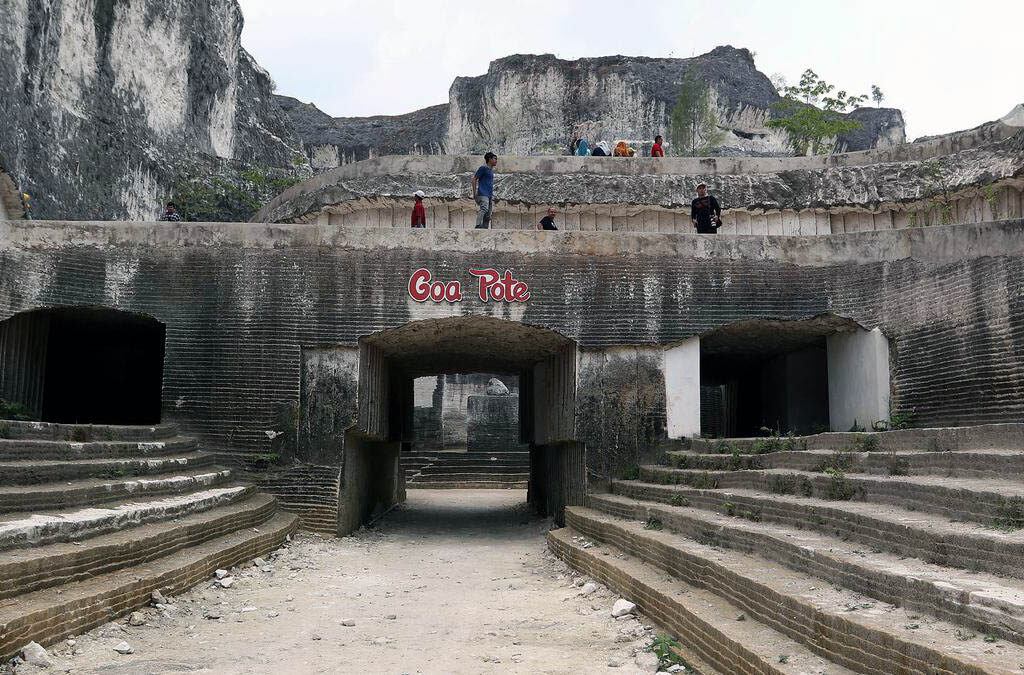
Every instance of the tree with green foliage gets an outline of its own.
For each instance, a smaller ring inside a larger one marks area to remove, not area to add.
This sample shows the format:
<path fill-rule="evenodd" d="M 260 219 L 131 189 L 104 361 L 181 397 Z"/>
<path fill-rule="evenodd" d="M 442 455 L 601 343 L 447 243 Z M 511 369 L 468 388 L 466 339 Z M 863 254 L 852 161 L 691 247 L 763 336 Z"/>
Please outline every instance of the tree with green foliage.
<path fill-rule="evenodd" d="M 834 149 L 835 139 L 838 135 L 858 129 L 861 125 L 857 121 L 844 118 L 841 114 L 851 107 L 856 107 L 868 99 L 867 95 L 850 95 L 844 89 L 832 94 L 836 87 L 822 80 L 812 69 L 807 69 L 802 75 L 798 85 L 784 87 L 782 99 L 773 105 L 780 117 L 768 121 L 766 126 L 786 130 L 792 149 L 798 155 L 831 153 Z"/>
<path fill-rule="evenodd" d="M 876 85 L 874 83 L 871 87 L 871 96 L 875 103 L 876 103 L 876 107 L 879 107 L 881 103 L 885 98 L 884 94 L 880 88 Z"/>
<path fill-rule="evenodd" d="M 670 115 L 669 137 L 678 154 L 695 156 L 705 154 L 722 140 L 722 135 L 717 126 L 718 121 L 711 101 L 710 90 L 706 82 L 695 69 L 688 69 L 681 82 L 679 98 Z"/>

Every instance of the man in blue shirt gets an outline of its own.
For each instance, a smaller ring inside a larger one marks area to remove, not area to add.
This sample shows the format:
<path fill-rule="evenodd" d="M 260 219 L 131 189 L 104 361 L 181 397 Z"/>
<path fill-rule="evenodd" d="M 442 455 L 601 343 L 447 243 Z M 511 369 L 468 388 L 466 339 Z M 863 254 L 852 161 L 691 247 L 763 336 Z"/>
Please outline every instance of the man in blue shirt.
<path fill-rule="evenodd" d="M 472 193 L 479 210 L 477 216 L 476 229 L 489 229 L 493 206 L 493 181 L 494 175 L 493 170 L 497 163 L 497 157 L 493 152 L 489 152 L 484 155 L 485 164 L 476 171 L 472 180 Z"/>

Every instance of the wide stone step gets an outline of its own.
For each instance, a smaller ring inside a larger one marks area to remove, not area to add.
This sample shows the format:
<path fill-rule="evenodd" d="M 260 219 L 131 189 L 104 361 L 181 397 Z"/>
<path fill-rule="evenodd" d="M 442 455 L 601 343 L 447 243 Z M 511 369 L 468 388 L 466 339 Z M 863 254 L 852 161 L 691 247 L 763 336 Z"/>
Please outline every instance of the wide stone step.
<path fill-rule="evenodd" d="M 524 489 L 528 489 L 528 481 L 517 481 L 477 480 L 472 481 L 464 480 L 453 481 L 425 480 L 417 478 L 408 482 L 406 486 L 409 489 Z"/>
<path fill-rule="evenodd" d="M 883 504 L 848 501 L 833 501 L 796 496 L 791 492 L 773 494 L 749 490 L 702 489 L 647 483 L 640 481 L 614 481 L 614 492 L 641 500 L 669 503 L 685 503 L 704 510 L 750 514 L 751 518 L 824 533 L 859 542 L 873 549 L 922 559 L 933 564 L 987 572 L 1024 579 L 1024 530 L 1002 531 L 969 522 L 952 521 L 936 514 L 908 511 Z"/>
<path fill-rule="evenodd" d="M 245 499 L 228 502 L 205 511 L 177 514 L 173 521 L 153 522 L 72 543 L 55 543 L 40 547 L 12 549 L 0 553 L 0 600 L 52 586 L 79 581 L 158 558 L 186 547 L 205 542 L 238 529 L 256 527 L 274 515 L 276 508 L 275 499 L 270 495 L 245 493 Z"/>
<path fill-rule="evenodd" d="M 566 525 L 586 537 L 608 544 L 693 586 L 710 591 L 743 612 L 745 617 L 766 625 L 827 660 L 857 672 L 890 675 L 945 673 L 1017 673 L 1019 663 L 1024 663 L 1024 646 L 1006 642 L 997 650 L 979 637 L 969 640 L 951 640 L 958 627 L 944 621 L 925 619 L 905 609 L 871 600 L 858 593 L 822 583 L 821 579 L 788 568 L 775 562 L 736 551 L 709 546 L 668 531 L 647 529 L 644 523 L 623 520 L 583 507 L 566 508 Z"/>
<path fill-rule="evenodd" d="M 758 447 L 761 451 L 772 448 L 786 450 L 831 450 L 857 447 L 867 443 L 875 444 L 882 451 L 894 450 L 901 451 L 1008 449 L 1024 447 L 1024 423 L 995 423 L 963 427 L 902 429 L 884 432 L 829 432 L 799 437 L 704 439 L 669 440 L 660 444 L 664 450 L 690 450 L 700 453 L 724 452 L 728 454 L 732 448 L 738 448 L 742 452 L 750 452 Z"/>
<path fill-rule="evenodd" d="M 87 442 L 43 440 L 39 439 L 0 439 L 0 461 L 31 459 L 66 460 L 130 457 L 153 457 L 184 453 L 196 450 L 199 445 L 194 438 L 177 436 L 171 436 L 163 439 L 150 441 L 95 441 Z"/>
<path fill-rule="evenodd" d="M 90 478 L 101 479 L 111 479 L 129 476 L 150 476 L 206 467 L 214 463 L 214 456 L 207 453 L 195 452 L 185 455 L 175 455 L 164 457 L 117 459 L 112 458 L 81 460 L 36 460 L 4 461 L 0 462 L 0 476 L 4 476 L 4 484 L 25 485 Z"/>
<path fill-rule="evenodd" d="M 888 475 L 895 471 L 904 471 L 911 475 L 936 475 L 958 477 L 987 477 L 1013 475 L 1024 475 L 1024 453 L 1020 450 L 992 450 L 980 450 L 933 452 L 906 451 L 880 452 L 852 452 L 838 459 L 849 464 L 846 472 Z M 759 455 L 743 454 L 696 454 L 688 452 L 667 452 L 668 464 L 673 468 L 695 470 L 724 471 L 768 469 L 788 469 L 810 471 L 826 463 L 835 462 L 837 458 L 832 451 L 815 450 L 794 452 L 777 452 Z"/>
<path fill-rule="evenodd" d="M 746 618 L 743 610 L 709 591 L 667 576 L 660 570 L 607 544 L 585 547 L 584 537 L 570 527 L 548 531 L 548 547 L 574 569 L 597 580 L 637 605 L 638 609 L 681 642 L 688 664 L 702 673 L 785 675 L 803 675 L 814 673 L 845 675 L 854 671 L 833 664 L 814 653 L 804 645 L 752 618 Z M 736 621 L 742 613 L 746 620 Z"/>
<path fill-rule="evenodd" d="M 643 466 L 640 471 L 641 479 L 666 484 L 681 484 L 704 488 L 749 489 L 770 492 L 790 490 L 801 494 L 835 500 L 855 500 L 889 504 L 902 508 L 940 514 L 952 519 L 967 520 L 997 526 L 1008 524 L 1015 527 L 1024 526 L 1024 483 L 1013 480 L 989 478 L 982 479 L 929 476 L 883 476 L 843 473 L 834 474 L 781 469 L 722 471 L 697 471 L 669 468 L 662 466 Z"/>
<path fill-rule="evenodd" d="M 69 424 L 0 420 L 0 438 L 15 439 L 57 440 L 83 442 L 98 441 L 154 441 L 168 438 L 178 434 L 178 426 L 174 423 L 151 425 L 107 425 Z"/>
<path fill-rule="evenodd" d="M 447 474 L 469 474 L 502 475 L 529 474 L 529 467 L 499 467 L 464 465 L 459 465 L 451 466 L 431 465 L 420 470 L 424 475 Z"/>
<path fill-rule="evenodd" d="M 17 547 L 34 546 L 78 540 L 148 523 L 163 521 L 211 509 L 244 499 L 251 495 L 255 488 L 247 484 L 209 489 L 146 501 L 139 500 L 54 514 L 34 514 L 22 516 L 7 515 L 0 519 L 0 551 Z"/>
<path fill-rule="evenodd" d="M 695 508 L 644 502 L 618 495 L 601 494 L 589 496 L 588 505 L 595 510 L 624 519 L 647 522 L 652 519 L 660 525 L 699 543 L 764 557 L 792 569 L 810 574 L 830 584 L 857 592 L 885 603 L 923 612 L 965 627 L 982 635 L 991 634 L 1024 645 L 1024 582 L 975 571 L 966 572 L 868 548 L 826 534 L 760 521 L 754 513 L 733 510 L 731 514 L 703 511 Z"/>
<path fill-rule="evenodd" d="M 127 498 L 201 490 L 224 484 L 231 479 L 231 470 L 214 465 L 181 473 L 154 478 L 86 479 L 29 486 L 0 486 L 0 512 L 45 511 L 87 506 Z"/>
<path fill-rule="evenodd" d="M 159 590 L 166 595 L 175 595 L 208 578 L 216 568 L 227 568 L 266 554 L 280 546 L 286 536 L 295 532 L 298 520 L 294 514 L 279 513 L 258 528 L 245 528 L 144 564 L 112 572 L 84 581 L 42 590 L 19 597 L 17 602 L 0 607 L 0 662 L 9 659 L 29 641 L 35 641 L 45 646 L 71 635 L 80 633 L 126 614 L 148 603 L 152 591 Z"/>

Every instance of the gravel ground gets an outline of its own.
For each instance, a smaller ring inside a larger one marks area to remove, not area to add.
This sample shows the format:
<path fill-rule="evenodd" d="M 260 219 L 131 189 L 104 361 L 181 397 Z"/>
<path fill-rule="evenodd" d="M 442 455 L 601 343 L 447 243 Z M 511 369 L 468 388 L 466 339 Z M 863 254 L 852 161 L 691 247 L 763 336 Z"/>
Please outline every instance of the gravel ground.
<path fill-rule="evenodd" d="M 546 550 L 544 536 L 550 522 L 530 516 L 522 490 L 410 490 L 408 502 L 390 513 L 376 527 L 339 539 L 302 534 L 257 565 L 230 570 L 228 579 L 203 584 L 169 601 L 49 648 L 53 664 L 47 672 L 100 673 L 531 673 L 654 673 L 658 662 L 645 649 L 655 631 L 640 617 L 611 618 L 611 608 L 618 597 L 599 585 L 589 586 Z M 23 664 L 16 673 L 37 670 Z"/>

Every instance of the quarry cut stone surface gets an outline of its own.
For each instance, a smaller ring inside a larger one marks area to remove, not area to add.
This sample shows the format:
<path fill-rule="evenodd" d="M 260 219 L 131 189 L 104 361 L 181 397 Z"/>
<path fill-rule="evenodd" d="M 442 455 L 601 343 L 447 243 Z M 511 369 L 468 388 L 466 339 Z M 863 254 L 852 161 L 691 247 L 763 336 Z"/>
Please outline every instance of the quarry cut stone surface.
<path fill-rule="evenodd" d="M 26 665 L 42 668 L 49 668 L 52 664 L 52 660 L 47 650 L 37 643 L 33 641 L 24 646 L 19 654 Z"/>

